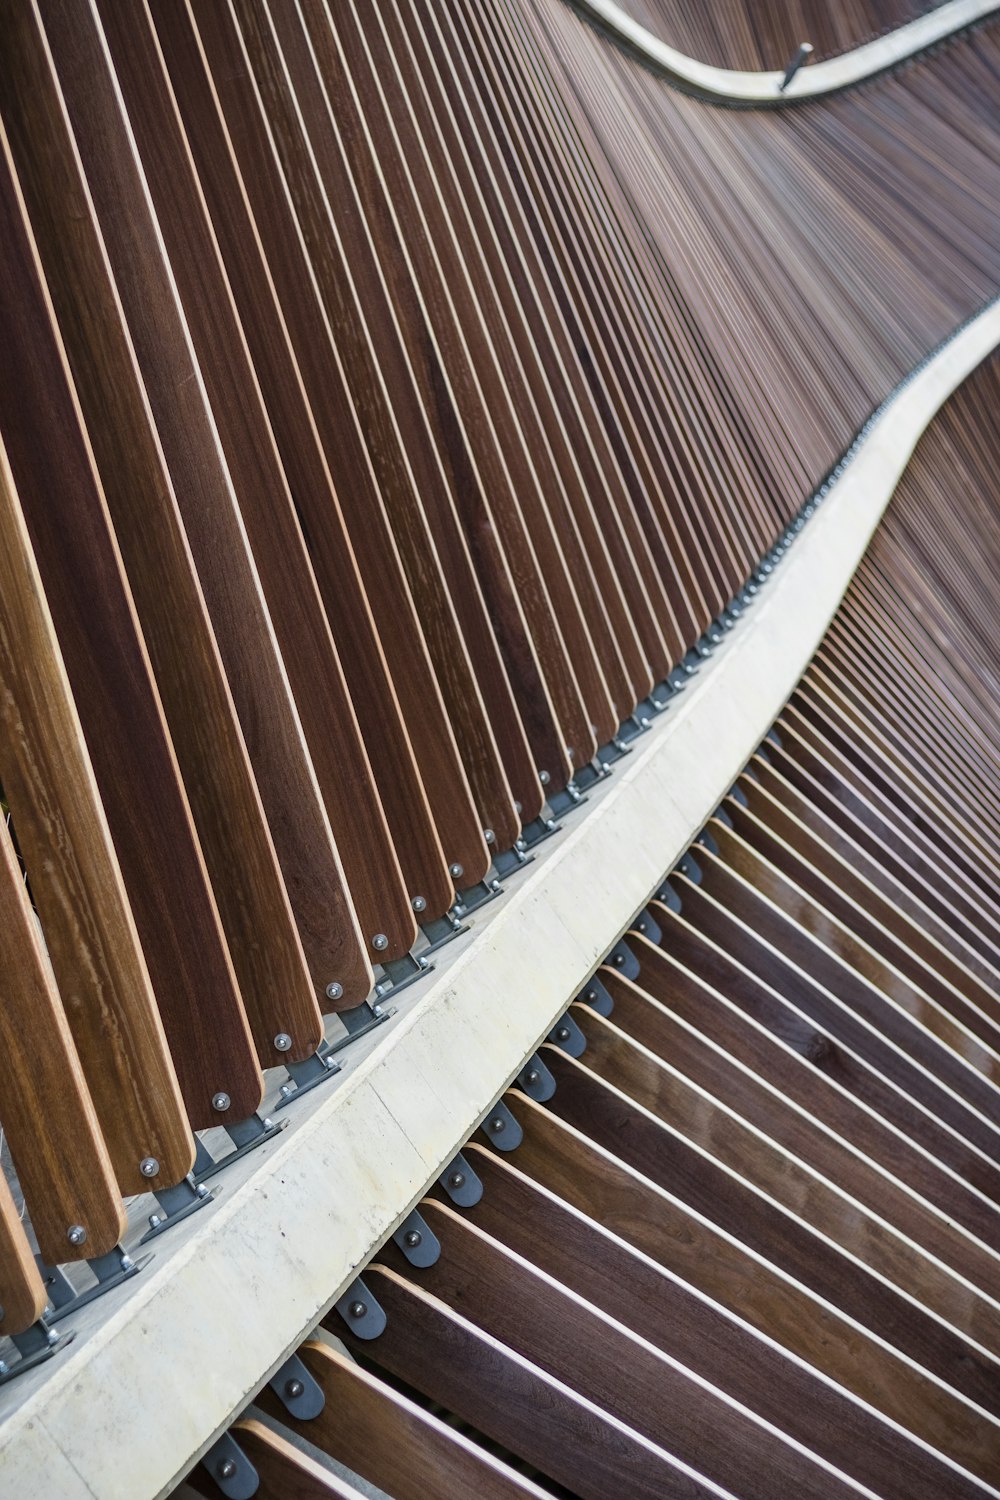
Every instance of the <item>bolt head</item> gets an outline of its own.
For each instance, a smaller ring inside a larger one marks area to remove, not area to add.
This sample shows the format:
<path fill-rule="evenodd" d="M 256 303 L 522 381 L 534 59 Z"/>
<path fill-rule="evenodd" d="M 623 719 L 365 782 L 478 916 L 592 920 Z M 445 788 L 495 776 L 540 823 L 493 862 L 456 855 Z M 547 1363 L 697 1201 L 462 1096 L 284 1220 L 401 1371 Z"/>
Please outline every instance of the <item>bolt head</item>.
<path fill-rule="evenodd" d="M 371 944 L 374 949 L 379 952 L 385 951 L 389 945 L 388 937 L 383 933 L 376 933 L 371 940 Z"/>
<path fill-rule="evenodd" d="M 226 1480 L 233 1478 L 236 1474 L 237 1468 L 235 1461 L 231 1459 L 223 1459 L 217 1466 L 217 1474 L 219 1478 Z"/>
<path fill-rule="evenodd" d="M 486 828 L 483 830 L 485 842 L 489 845 L 493 844 L 496 838 L 494 830 L 490 828 Z"/>
<path fill-rule="evenodd" d="M 540 1078 L 540 1074 L 538 1070 L 534 1068 L 528 1070 L 525 1076 L 526 1082 L 532 1085 L 536 1084 Z"/>
<path fill-rule="evenodd" d="M 367 1305 L 363 1302 L 359 1300 L 351 1303 L 348 1310 L 351 1317 L 358 1320 L 364 1317 L 367 1312 Z"/>
<path fill-rule="evenodd" d="M 497 1134 L 502 1133 L 505 1128 L 505 1121 L 500 1117 L 494 1117 L 489 1123 L 489 1128 L 492 1133 Z"/>
<path fill-rule="evenodd" d="M 150 1227 L 154 1229 L 158 1227 L 163 1220 L 161 1215 L 155 1213 L 150 1215 L 148 1220 Z"/>
<path fill-rule="evenodd" d="M 69 1227 L 67 1231 L 67 1239 L 69 1243 L 75 1246 L 79 1246 L 86 1242 L 87 1238 L 87 1232 L 84 1226 L 77 1224 Z"/>
<path fill-rule="evenodd" d="M 148 1156 L 140 1161 L 140 1171 L 143 1176 L 147 1178 L 151 1178 L 157 1176 L 160 1170 L 160 1165 L 157 1159 L 152 1156 Z"/>
<path fill-rule="evenodd" d="M 449 871 L 452 878 L 456 880 L 460 879 L 464 874 L 464 866 L 457 862 L 450 864 Z"/>
<path fill-rule="evenodd" d="M 564 1042 L 568 1040 L 570 1036 L 570 1032 L 568 1028 L 563 1025 L 556 1030 L 555 1034 L 558 1041 Z"/>
<path fill-rule="evenodd" d="M 464 1186 L 465 1181 L 465 1177 L 463 1173 L 457 1171 L 450 1174 L 447 1180 L 450 1188 L 457 1190 Z"/>
<path fill-rule="evenodd" d="M 304 1385 L 301 1380 L 293 1378 L 288 1380 L 285 1385 L 285 1392 L 288 1397 L 292 1399 L 296 1399 L 304 1393 Z"/>
<path fill-rule="evenodd" d="M 625 956 L 620 953 L 615 955 L 614 960 L 615 966 L 619 967 L 623 967 L 625 963 Z"/>
<path fill-rule="evenodd" d="M 280 1032 L 274 1038 L 274 1048 L 280 1052 L 286 1052 L 292 1049 L 292 1038 L 288 1033 Z"/>
<path fill-rule="evenodd" d="M 412 909 L 417 913 L 421 913 L 426 909 L 427 903 L 426 899 L 422 896 L 415 896 L 411 901 Z"/>
<path fill-rule="evenodd" d="M 422 1236 L 419 1231 L 411 1230 L 404 1235 L 404 1242 L 407 1247 L 412 1249 L 418 1247 L 422 1242 Z"/>
<path fill-rule="evenodd" d="M 228 1110 L 231 1105 L 231 1099 L 227 1092 L 219 1091 L 212 1097 L 212 1105 L 213 1109 L 220 1113 Z"/>
<path fill-rule="evenodd" d="M 539 772 L 539 777 L 540 783 L 544 786 L 548 785 L 550 781 L 550 773 L 544 769 Z"/>
<path fill-rule="evenodd" d="M 342 998 L 344 991 L 341 983 L 334 981 L 327 985 L 325 992 L 327 998 L 333 1001 Z"/>

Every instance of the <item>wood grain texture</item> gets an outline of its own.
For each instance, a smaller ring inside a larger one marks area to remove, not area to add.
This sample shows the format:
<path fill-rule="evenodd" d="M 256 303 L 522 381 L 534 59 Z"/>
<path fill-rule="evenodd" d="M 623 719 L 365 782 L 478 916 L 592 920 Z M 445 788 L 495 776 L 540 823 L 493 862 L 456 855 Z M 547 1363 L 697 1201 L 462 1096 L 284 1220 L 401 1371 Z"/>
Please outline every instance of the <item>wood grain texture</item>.
<path fill-rule="evenodd" d="M 7 1336 L 23 1332 L 43 1314 L 49 1298 L 38 1271 L 6 1177 L 0 1173 L 0 1310 L 0 1335 Z"/>

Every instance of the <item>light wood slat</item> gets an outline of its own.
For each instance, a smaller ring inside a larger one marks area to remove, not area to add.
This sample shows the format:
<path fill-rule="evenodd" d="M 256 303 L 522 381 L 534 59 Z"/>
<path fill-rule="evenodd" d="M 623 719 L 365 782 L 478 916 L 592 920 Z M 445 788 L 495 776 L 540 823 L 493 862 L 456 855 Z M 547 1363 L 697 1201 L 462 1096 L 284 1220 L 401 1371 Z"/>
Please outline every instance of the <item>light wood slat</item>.
<path fill-rule="evenodd" d="M 398 1500 L 424 1500 L 430 1496 L 470 1495 L 479 1500 L 514 1500 L 514 1496 L 541 1500 L 546 1492 L 456 1430 L 326 1344 L 310 1341 L 297 1352 L 322 1389 L 327 1400 L 318 1418 L 296 1422 L 269 1390 L 257 1398 L 264 1409 L 344 1465 Z"/>
<path fill-rule="evenodd" d="M 442 1245 L 441 1257 L 419 1275 L 420 1285 L 543 1368 L 691 1465 L 696 1460 L 709 1479 L 748 1498 L 773 1496 L 776 1485 L 795 1482 L 803 1494 L 828 1497 L 857 1493 L 838 1466 L 822 1464 L 814 1455 L 790 1443 L 708 1382 L 695 1381 L 682 1362 L 658 1351 L 646 1337 L 632 1333 L 573 1291 L 476 1229 L 449 1206 L 427 1201 L 422 1208 Z M 914 1493 L 932 1494 L 926 1479 L 911 1471 Z M 956 1494 L 975 1494 L 978 1487 L 957 1481 Z"/>
<path fill-rule="evenodd" d="M 826 1236 L 737 1173 L 691 1143 L 619 1089 L 549 1048 L 546 1056 L 559 1086 L 550 1106 L 561 1119 L 587 1130 L 601 1144 L 610 1146 L 618 1135 L 618 1155 L 694 1209 L 828 1301 L 852 1308 L 852 1315 L 866 1327 L 890 1338 L 896 1348 L 935 1371 L 931 1351 L 939 1346 L 942 1331 L 951 1330 L 978 1342 L 995 1354 L 1000 1348 L 1000 1316 L 990 1300 L 956 1294 L 945 1320 L 919 1305 L 913 1298 L 867 1271 L 857 1259 L 840 1250 Z"/>
<path fill-rule="evenodd" d="M 3 941 L 4 1002 L 0 1009 L 0 1054 L 3 1060 L 1 1125 L 6 1133 L 43 1258 L 51 1264 L 108 1253 L 125 1233 L 126 1216 L 96 1116 L 5 822 L 0 829 L 0 931 Z M 69 1232 L 79 1227 L 84 1236 L 69 1240 Z"/>
<path fill-rule="evenodd" d="M 604 1229 L 537 1186 L 517 1169 L 517 1153 L 502 1159 L 475 1146 L 470 1157 L 485 1187 L 483 1199 L 468 1213 L 473 1224 L 625 1326 L 749 1407 L 752 1411 L 879 1494 L 916 1482 L 927 1460 L 899 1431 L 885 1422 L 766 1341 Z M 1000 1461 L 996 1423 L 951 1401 L 950 1416 L 923 1427 L 912 1419 L 909 1430 L 936 1445 L 943 1454 L 988 1482 L 996 1483 Z"/>
<path fill-rule="evenodd" d="M 340 876 L 328 829 L 318 844 L 301 823 L 317 813 L 316 786 L 246 544 L 218 439 L 120 104 L 106 76 L 106 56 L 94 13 L 53 3 L 38 6 L 57 71 L 50 80 L 43 75 L 42 40 L 25 29 L 20 45 L 39 86 L 38 100 L 19 99 L 27 120 L 41 107 L 56 121 L 64 114 L 63 173 L 47 190 L 35 185 L 30 204 L 84 408 L 216 892 L 258 1053 L 265 1066 L 311 1055 L 322 1038 L 322 1022 L 288 892 L 310 900 L 308 860 L 324 856 L 331 885 L 319 904 L 340 896 Z M 83 297 L 103 319 L 124 321 L 101 355 L 75 329 Z M 111 393 L 124 405 L 129 381 L 135 391 L 129 468 L 120 459 L 125 422 L 109 435 Z M 80 237 L 80 254 L 66 253 L 60 227 L 82 191 L 90 227 Z M 301 925 L 314 939 L 320 928 L 310 914 Z M 279 1033 L 291 1037 L 290 1050 L 274 1046 Z M 139 485 L 148 486 L 142 506 L 134 498 Z M 249 727 L 244 741 L 237 714 Z M 139 380 L 149 405 L 143 413 Z"/>
<path fill-rule="evenodd" d="M 787 1039 L 771 1033 L 674 956 L 633 935 L 628 940 L 642 967 L 638 985 L 607 966 L 598 973 L 615 1002 L 614 1021 L 628 1034 L 728 1102 L 731 1088 L 746 1088 L 756 1095 L 763 1085 L 803 1109 L 918 1198 L 938 1211 L 931 1219 L 918 1210 L 927 1240 L 913 1229 L 914 1237 L 948 1262 L 949 1254 L 962 1255 L 951 1229 L 944 1231 L 936 1215 L 962 1227 L 992 1249 L 1000 1229 L 997 1205 L 974 1192 L 898 1128 L 891 1127 L 838 1078 L 820 1070 Z M 894 1191 L 882 1177 L 873 1180 L 871 1207 L 892 1202 Z M 738 1074 L 732 1063 L 743 1064 Z M 770 1092 L 764 1106 L 770 1108 Z"/>
<path fill-rule="evenodd" d="M 841 921 L 722 823 L 714 820 L 707 826 L 726 864 L 755 886 L 760 894 L 781 907 L 794 922 L 838 958 L 918 1022 L 957 1057 L 993 1083 L 995 1092 L 1000 1062 L 993 1043 L 980 1040 L 965 1023 L 964 1017 L 953 1018 L 949 1008 L 930 993 L 931 981 L 922 984 L 911 982 L 875 948 L 855 935 L 850 925 Z M 990 1096 L 976 1089 L 977 1102 Z"/>
<path fill-rule="evenodd" d="M 769 978 L 781 972 L 783 987 L 793 965 L 796 977 L 792 994 L 801 1003 L 806 994 L 818 1017 L 831 1024 L 830 1010 L 838 1011 L 836 1032 L 932 1110 L 948 1126 L 992 1161 L 996 1156 L 996 1131 L 993 1121 L 967 1100 L 992 1106 L 989 1083 L 977 1089 L 974 1075 L 951 1053 L 895 1009 L 883 996 L 734 872 L 706 852 L 699 893 L 718 899 L 753 935 L 736 954 L 745 960 L 747 946 L 758 956 L 754 965 Z M 688 896 L 687 881 L 677 881 L 683 903 Z M 818 1001 L 813 998 L 821 987 L 824 998 Z"/>
<path fill-rule="evenodd" d="M 742 1243 L 739 1232 L 728 1234 L 621 1158 L 612 1139 L 607 1146 L 513 1091 L 508 1098 L 525 1133 L 516 1158 L 517 1168 L 609 1230 L 897 1422 L 943 1445 L 946 1432 L 976 1423 L 965 1402 L 1000 1416 L 996 1359 L 980 1347 L 928 1324 L 932 1336 L 929 1359 L 901 1355 L 883 1335 L 860 1326 L 853 1304 L 841 1306 L 822 1299 L 783 1270 Z M 960 1393 L 958 1412 L 949 1410 L 956 1393 Z"/>
<path fill-rule="evenodd" d="M 211 1100 L 218 1091 L 228 1094 L 239 1119 L 254 1113 L 264 1090 L 227 947 L 106 506 L 30 235 L 4 136 L 3 190 L 0 196 L 4 274 L 0 279 L 7 343 L 0 369 L 0 427 L 97 779 L 189 1118 L 195 1129 L 218 1122 Z"/>
<path fill-rule="evenodd" d="M 890 1185 L 823 1139 L 799 1116 L 792 1120 L 757 1091 L 742 1091 L 734 1081 L 721 1103 L 709 1092 L 690 1086 L 681 1072 L 634 1042 L 614 1024 L 577 1005 L 572 1012 L 589 1042 L 584 1060 L 588 1070 L 609 1082 L 670 1127 L 758 1188 L 895 1287 L 948 1322 L 959 1314 L 975 1322 L 978 1297 L 990 1305 L 997 1277 L 996 1254 L 969 1240 L 956 1241 L 898 1194 L 893 1200 Z M 930 1234 L 941 1254 L 934 1257 L 914 1235 L 918 1229 Z M 980 1316 L 1000 1321 L 1000 1307 L 988 1306 Z"/>
<path fill-rule="evenodd" d="M 313 980 L 324 1009 L 328 984 L 340 983 L 343 1004 L 359 1004 L 372 989 L 372 972 L 346 887 L 341 834 L 353 834 L 352 851 L 359 845 L 354 806 L 366 814 L 365 827 L 380 815 L 372 803 L 370 775 L 347 690 L 283 472 L 145 9 L 130 14 L 124 35 L 121 7 L 105 6 L 101 34 L 110 51 L 154 209 L 231 479 L 236 505 L 212 504 L 212 556 L 201 555 L 201 579 L 213 576 L 212 557 L 221 559 L 230 596 L 223 618 L 237 621 L 242 659 L 234 662 L 229 642 L 228 681 L 259 708 L 249 722 L 258 726 L 248 737 L 263 789 L 269 757 L 280 791 L 270 790 L 269 817 Z M 254 618 L 263 623 L 262 653 L 248 653 L 246 635 Z M 252 655 L 257 679 L 244 665 Z M 275 639 L 270 643 L 264 602 Z M 304 743 L 297 743 L 296 723 L 300 723 Z M 216 599 L 220 597 L 218 578 L 212 580 Z M 255 569 L 263 598 L 257 598 Z"/>
<path fill-rule="evenodd" d="M 685 885 L 683 914 L 678 916 L 657 902 L 653 907 L 668 951 L 823 1073 L 838 1082 L 991 1202 L 1000 1198 L 1000 1176 L 992 1159 L 971 1145 L 938 1118 L 908 1070 L 897 1070 L 897 1054 L 874 1043 L 876 1034 L 846 1024 L 830 993 L 811 983 L 806 975 L 788 964 L 776 950 L 758 941 L 754 933 L 693 884 Z"/>
<path fill-rule="evenodd" d="M 23 1333 L 42 1316 L 48 1301 L 48 1295 L 36 1265 L 5 1175 L 0 1171 L 0 1337 Z"/>
<path fill-rule="evenodd" d="M 192 1169 L 194 1145 L 113 845 L 5 452 L 0 441 L 0 771 L 52 967 L 119 1186 L 128 1195 L 179 1182 Z"/>
<path fill-rule="evenodd" d="M 290 909 L 178 509 L 88 191 L 83 180 L 37 15 L 15 5 L 7 16 L 9 40 L 3 77 L 2 107 L 29 199 L 28 208 L 102 481 L 143 628 L 259 1055 L 269 1064 L 282 1060 L 272 1040 L 282 1029 L 291 1031 L 296 1057 L 316 1046 L 322 1027 Z M 139 300 L 136 336 L 144 349 L 158 309 L 145 310 L 141 287 L 126 285 L 125 296 Z"/>
<path fill-rule="evenodd" d="M 704 1500 L 717 1496 L 732 1500 L 730 1493 L 681 1466 L 664 1450 L 481 1329 L 435 1297 L 388 1268 L 376 1265 L 368 1271 L 371 1288 L 387 1315 L 387 1327 L 378 1340 L 363 1345 L 347 1333 L 348 1346 L 378 1361 L 378 1365 L 419 1388 L 488 1436 L 521 1455 L 582 1500 L 606 1500 L 627 1472 L 634 1500 Z"/>

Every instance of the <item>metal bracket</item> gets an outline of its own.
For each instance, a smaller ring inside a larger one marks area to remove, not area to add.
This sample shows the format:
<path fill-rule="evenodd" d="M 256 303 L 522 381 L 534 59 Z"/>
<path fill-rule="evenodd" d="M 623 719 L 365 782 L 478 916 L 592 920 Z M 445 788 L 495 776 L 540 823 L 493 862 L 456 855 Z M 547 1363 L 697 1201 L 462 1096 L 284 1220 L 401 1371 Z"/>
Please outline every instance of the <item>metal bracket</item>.
<path fill-rule="evenodd" d="M 547 1037 L 548 1041 L 559 1048 L 572 1058 L 579 1058 L 585 1052 L 587 1045 L 586 1036 L 568 1012 L 561 1017 Z"/>
<path fill-rule="evenodd" d="M 640 977 L 640 963 L 624 939 L 617 943 L 604 960 L 604 964 L 615 969 L 624 977 L 634 982 Z"/>
<path fill-rule="evenodd" d="M 497 1101 L 482 1123 L 481 1128 L 492 1144 L 499 1150 L 506 1153 L 514 1151 L 523 1141 L 523 1132 L 519 1123 L 506 1105 L 501 1101 Z"/>
<path fill-rule="evenodd" d="M 682 902 L 680 896 L 666 879 L 655 894 L 656 901 L 667 907 L 671 911 L 676 914 L 680 914 L 682 910 Z"/>
<path fill-rule="evenodd" d="M 662 930 L 651 914 L 647 907 L 633 920 L 630 930 L 640 935 L 654 945 L 659 945 L 662 940 Z"/>
<path fill-rule="evenodd" d="M 338 1052 L 358 1038 L 368 1033 L 388 1020 L 395 1012 L 393 1008 L 384 1009 L 379 1003 L 371 1004 L 366 1001 L 360 1005 L 338 1013 L 337 1017 L 345 1027 L 346 1035 L 329 1043 L 327 1055 Z"/>
<path fill-rule="evenodd" d="M 298 1355 L 292 1354 L 268 1382 L 270 1388 L 292 1416 L 299 1420 L 311 1420 L 320 1414 L 325 1404 L 325 1393 Z"/>
<path fill-rule="evenodd" d="M 560 831 L 560 826 L 554 818 L 541 816 L 523 826 L 519 842 L 528 851 Z"/>
<path fill-rule="evenodd" d="M 418 1268 L 426 1268 L 436 1263 L 440 1256 L 441 1248 L 439 1240 L 423 1219 L 418 1210 L 414 1209 L 400 1225 L 391 1237 L 410 1264 Z"/>
<path fill-rule="evenodd" d="M 12 1380 L 34 1368 L 68 1345 L 76 1335 L 72 1330 L 61 1336 L 56 1329 L 48 1325 L 42 1317 L 22 1333 L 11 1336 L 11 1341 L 21 1357 L 13 1363 L 0 1359 L 0 1385 Z"/>
<path fill-rule="evenodd" d="M 499 880 L 488 875 L 486 879 L 470 887 L 458 892 L 454 908 L 457 916 L 464 917 L 479 909 L 502 894 L 503 889 Z"/>
<path fill-rule="evenodd" d="M 260 1483 L 258 1473 L 231 1435 L 227 1433 L 222 1435 L 202 1457 L 202 1464 L 227 1500 L 251 1500 L 257 1492 Z"/>
<path fill-rule="evenodd" d="M 373 1340 L 383 1332 L 387 1324 L 386 1314 L 359 1276 L 348 1288 L 334 1305 L 346 1325 L 360 1339 Z"/>
<path fill-rule="evenodd" d="M 539 1104 L 545 1102 L 553 1096 L 556 1090 L 556 1082 L 550 1071 L 536 1052 L 524 1066 L 517 1076 L 517 1083 L 525 1094 Z"/>
<path fill-rule="evenodd" d="M 720 803 L 714 811 L 712 815 L 713 819 L 718 821 L 724 826 L 730 829 L 734 826 L 730 815 L 724 805 Z M 726 795 L 731 796 L 732 792 Z"/>
<path fill-rule="evenodd" d="M 229 1124 L 223 1127 L 237 1149 L 220 1158 L 213 1158 L 200 1138 L 196 1138 L 196 1157 L 192 1176 L 197 1184 L 204 1181 L 274 1137 L 287 1127 L 287 1119 L 277 1122 L 256 1113 L 246 1119 Z"/>
<path fill-rule="evenodd" d="M 614 1012 L 614 1001 L 603 983 L 595 974 L 576 998 L 578 1002 L 589 1006 L 600 1015 L 607 1018 Z"/>
<path fill-rule="evenodd" d="M 547 804 L 557 820 L 578 808 L 586 799 L 575 780 L 570 780 L 564 789 L 551 793 L 547 795 Z"/>
<path fill-rule="evenodd" d="M 620 728 L 611 741 L 599 747 L 595 758 L 604 772 L 608 773 L 613 765 L 632 752 L 632 746 L 630 740 L 625 738 Z M 635 734 L 642 732 L 637 729 L 630 738 L 635 738 Z"/>
<path fill-rule="evenodd" d="M 704 848 L 711 854 L 717 856 L 720 854 L 719 845 L 711 832 L 706 828 L 701 831 L 694 841 L 696 845 Z"/>
<path fill-rule="evenodd" d="M 454 911 L 450 910 L 444 916 L 433 919 L 421 925 L 421 930 L 427 940 L 427 946 L 420 955 L 425 958 L 468 929 Z"/>
<path fill-rule="evenodd" d="M 454 1203 L 460 1207 L 472 1207 L 480 1201 L 483 1195 L 483 1184 L 461 1153 L 457 1153 L 449 1165 L 437 1180 L 439 1184 Z"/>
<path fill-rule="evenodd" d="M 527 852 L 523 839 L 519 838 L 512 849 L 497 853 L 493 859 L 493 868 L 501 881 L 506 880 L 519 873 L 534 860 L 534 856 Z"/>
<path fill-rule="evenodd" d="M 677 862 L 676 871 L 687 878 L 694 884 L 699 885 L 702 880 L 702 870 L 689 851 Z"/>
<path fill-rule="evenodd" d="M 734 783 L 729 792 L 728 796 L 732 798 L 737 804 L 745 808 L 749 806 L 749 802 L 745 792 L 739 783 Z M 728 822 L 728 826 L 733 827 L 731 816 L 727 812 L 725 815 Z M 720 816 L 724 809 L 720 808 L 719 812 Z M 746 771 L 743 774 L 751 774 Z"/>
<path fill-rule="evenodd" d="M 418 957 L 409 953 L 397 959 L 384 961 L 380 966 L 384 977 L 376 982 L 375 992 L 380 998 L 397 994 L 432 971 L 433 966 L 424 952 Z"/>
<path fill-rule="evenodd" d="M 334 1061 L 331 1054 L 338 1048 L 324 1041 L 311 1056 L 298 1062 L 292 1062 L 285 1064 L 289 1079 L 279 1087 L 279 1100 L 275 1107 L 276 1110 L 283 1108 L 294 1100 L 335 1076 L 340 1070 L 340 1065 Z M 337 1012 L 338 1018 L 343 1021 L 347 1015 L 353 1015 L 353 1011 Z"/>
<path fill-rule="evenodd" d="M 208 1204 L 214 1197 L 207 1187 L 196 1182 L 191 1173 L 183 1181 L 174 1186 L 156 1191 L 153 1195 L 161 1212 L 151 1214 L 149 1218 L 150 1229 L 141 1238 L 140 1243 L 145 1243 Z"/>
<path fill-rule="evenodd" d="M 152 1258 L 151 1253 L 134 1260 L 118 1245 L 114 1250 L 86 1262 L 96 1279 L 96 1284 L 78 1291 L 60 1267 L 48 1265 L 40 1256 L 34 1257 L 53 1308 L 62 1318 L 74 1313 L 103 1294 L 138 1274 Z"/>
<path fill-rule="evenodd" d="M 602 763 L 599 755 L 575 772 L 573 780 L 578 792 L 583 793 L 587 791 L 610 774 L 609 767 Z"/>

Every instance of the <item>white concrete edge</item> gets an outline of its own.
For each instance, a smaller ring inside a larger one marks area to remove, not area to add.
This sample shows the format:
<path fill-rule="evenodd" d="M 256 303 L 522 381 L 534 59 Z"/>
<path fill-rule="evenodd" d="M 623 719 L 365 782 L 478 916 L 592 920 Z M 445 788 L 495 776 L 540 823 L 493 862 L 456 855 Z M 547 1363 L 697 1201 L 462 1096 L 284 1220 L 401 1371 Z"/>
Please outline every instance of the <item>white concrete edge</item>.
<path fill-rule="evenodd" d="M 391 1034 L 362 1039 L 342 1077 L 292 1107 L 293 1124 L 282 1137 L 224 1172 L 219 1200 L 156 1242 L 157 1258 L 130 1287 L 77 1315 L 77 1341 L 45 1367 L 0 1390 L 0 1488 L 5 1494 L 38 1494 L 43 1475 L 46 1500 L 141 1500 L 165 1494 L 327 1309 L 457 1151 L 717 805 L 788 699 L 832 617 L 920 435 L 946 398 L 1000 341 L 1000 303 L 993 303 L 937 354 L 889 405 L 752 606 L 688 688 L 536 860 L 479 919 L 389 1023 Z"/>
<path fill-rule="evenodd" d="M 732 70 L 711 66 L 672 48 L 627 14 L 615 0 L 569 0 L 570 4 L 679 86 L 717 102 L 771 105 L 821 96 L 854 85 L 903 61 L 973 23 L 1000 11 L 998 0 L 948 0 L 933 11 L 848 52 L 801 68 L 783 93 L 780 87 L 785 72 Z"/>

